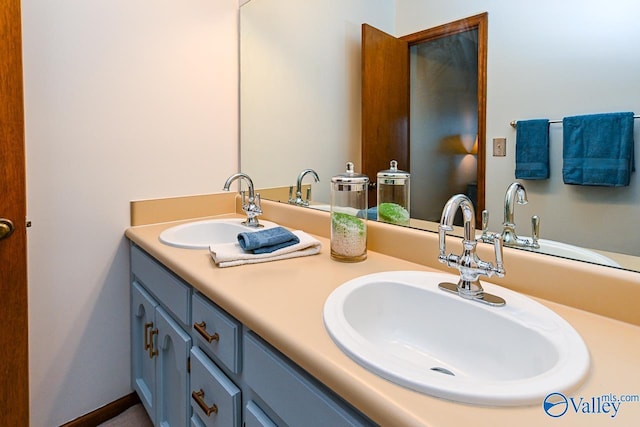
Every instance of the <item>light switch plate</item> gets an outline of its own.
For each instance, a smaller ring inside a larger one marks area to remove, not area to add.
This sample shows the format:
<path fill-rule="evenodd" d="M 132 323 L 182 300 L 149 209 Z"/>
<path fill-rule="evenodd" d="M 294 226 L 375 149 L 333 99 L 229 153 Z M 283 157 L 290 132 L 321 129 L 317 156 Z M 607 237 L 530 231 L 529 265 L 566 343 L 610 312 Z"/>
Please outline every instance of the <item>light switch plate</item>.
<path fill-rule="evenodd" d="M 506 156 L 506 138 L 493 138 L 493 156 L 496 157 L 501 157 Z"/>

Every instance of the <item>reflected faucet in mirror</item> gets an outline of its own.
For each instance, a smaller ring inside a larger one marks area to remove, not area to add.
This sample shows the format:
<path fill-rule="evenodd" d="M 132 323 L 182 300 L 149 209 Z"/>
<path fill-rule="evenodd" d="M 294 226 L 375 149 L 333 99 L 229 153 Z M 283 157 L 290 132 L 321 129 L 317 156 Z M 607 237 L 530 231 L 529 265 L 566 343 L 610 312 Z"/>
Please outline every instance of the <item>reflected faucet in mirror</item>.
<path fill-rule="evenodd" d="M 260 197 L 259 193 L 255 193 L 253 182 L 247 174 L 243 173 L 237 173 L 230 176 L 226 181 L 223 187 L 223 191 L 229 191 L 231 183 L 236 180 L 240 179 L 240 180 L 244 179 L 247 183 L 248 187 L 248 200 L 243 189 L 239 191 L 242 196 L 242 209 L 247 215 L 247 219 L 241 224 L 251 227 L 263 227 L 259 222 L 257 217 L 263 213 L 260 204 Z"/>
<path fill-rule="evenodd" d="M 320 181 L 318 174 L 312 169 L 303 169 L 298 176 L 296 186 L 296 196 L 294 199 L 292 196 L 292 187 L 290 187 L 289 203 L 300 206 L 309 206 L 311 188 L 308 188 L 307 191 L 306 200 L 302 198 L 302 181 L 304 177 L 308 174 L 312 175 L 316 183 Z"/>
<path fill-rule="evenodd" d="M 516 227 L 514 216 L 515 204 L 523 205 L 528 203 L 526 191 L 523 185 L 518 182 L 514 182 L 508 188 L 505 194 L 503 229 L 501 235 L 504 246 L 534 249 L 540 249 L 539 240 L 540 218 L 536 215 L 532 216 L 531 220 L 532 230 L 532 239 L 517 236 L 515 229 Z M 482 213 L 482 234 L 480 238 L 484 243 L 492 243 L 492 236 L 487 231 L 489 212 L 485 210 Z"/>
<path fill-rule="evenodd" d="M 458 269 L 460 273 L 460 278 L 457 284 L 445 282 L 439 284 L 440 289 L 457 294 L 463 298 L 481 302 L 495 306 L 505 305 L 505 300 L 497 296 L 485 293 L 479 281 L 480 276 L 492 277 L 491 276 L 503 277 L 506 272 L 503 265 L 502 242 L 500 234 L 496 234 L 491 237 L 494 243 L 496 261 L 495 266 L 490 262 L 481 260 L 476 252 L 475 225 L 475 213 L 472 202 L 466 195 L 459 194 L 450 198 L 443 209 L 439 230 L 439 253 L 438 260 L 449 267 Z M 463 250 L 462 255 L 446 254 L 446 233 L 453 230 L 453 220 L 458 209 L 462 209 L 464 227 Z"/>

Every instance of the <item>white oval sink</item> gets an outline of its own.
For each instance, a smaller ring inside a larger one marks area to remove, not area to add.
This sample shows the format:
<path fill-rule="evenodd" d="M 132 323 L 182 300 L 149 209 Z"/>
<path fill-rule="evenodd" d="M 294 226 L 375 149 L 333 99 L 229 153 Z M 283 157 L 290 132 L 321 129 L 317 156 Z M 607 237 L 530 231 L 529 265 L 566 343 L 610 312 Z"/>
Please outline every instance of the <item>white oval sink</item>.
<path fill-rule="evenodd" d="M 398 271 L 366 275 L 347 282 L 336 289 L 326 301 L 324 308 L 324 323 L 330 335 L 340 349 L 362 366 L 380 376 L 405 387 L 434 396 L 464 403 L 500 406 L 540 404 L 549 393 L 569 391 L 583 381 L 589 369 L 588 350 L 578 333 L 562 318 L 542 305 L 520 294 L 498 286 L 483 282 L 484 291 L 505 298 L 506 306 L 493 307 L 437 289 L 442 281 L 457 283 L 458 277 L 450 274 L 413 271 Z"/>
<path fill-rule="evenodd" d="M 237 219 L 214 219 L 191 222 L 175 226 L 161 232 L 159 238 L 162 243 L 175 247 L 191 249 L 208 249 L 211 244 L 230 243 L 237 242 L 237 234 L 244 232 L 253 232 L 264 229 L 276 227 L 277 224 L 267 221 L 260 221 L 260 224 L 264 226 L 260 228 L 247 227 L 241 223 L 245 220 L 237 217 Z"/>
<path fill-rule="evenodd" d="M 534 250 L 537 252 L 578 260 L 614 267 L 621 267 L 618 263 L 606 256 L 594 251 L 584 248 L 556 241 L 544 239 L 539 239 L 540 248 Z"/>

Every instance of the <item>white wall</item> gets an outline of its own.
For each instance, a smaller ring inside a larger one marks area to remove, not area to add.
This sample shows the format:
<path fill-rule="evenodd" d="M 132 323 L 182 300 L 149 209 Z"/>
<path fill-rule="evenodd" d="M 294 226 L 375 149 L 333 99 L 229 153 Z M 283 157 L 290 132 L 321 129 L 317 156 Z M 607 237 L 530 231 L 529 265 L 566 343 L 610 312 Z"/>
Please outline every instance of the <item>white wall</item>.
<path fill-rule="evenodd" d="M 275 0 L 254 0 L 241 7 L 241 141 L 241 158 L 242 170 L 250 175 L 258 187 L 295 185 L 297 176 L 303 169 L 312 168 L 319 174 L 321 182 L 313 185 L 313 199 L 329 201 L 330 177 L 345 171 L 347 160 L 356 163 L 356 170 L 360 171 L 360 139 L 361 23 L 367 22 L 385 31 L 392 32 L 394 23 L 394 0 L 332 0 L 310 1 Z M 304 183 L 314 183 L 310 176 Z"/>
<path fill-rule="evenodd" d="M 487 139 L 490 148 L 493 137 L 507 137 L 507 157 L 493 157 L 489 148 L 487 159 L 487 191 L 486 205 L 491 214 L 491 229 L 498 230 L 502 221 L 502 207 L 506 188 L 514 180 L 515 156 L 515 131 L 509 124 L 511 120 L 538 118 L 561 119 L 566 116 L 615 111 L 640 111 L 640 57 L 637 53 L 640 30 L 637 19 L 640 14 L 640 3 L 632 0 L 615 0 L 610 2 L 580 0 L 521 2 L 502 0 L 467 1 L 463 0 L 396 0 L 397 8 L 396 36 L 407 34 L 486 11 L 489 15 L 488 34 Z M 582 246 L 605 248 L 619 252 L 639 254 L 640 238 L 636 223 L 640 215 L 640 162 L 628 188 L 592 188 L 563 185 L 562 180 L 562 124 L 551 124 L 551 179 L 546 181 L 523 181 L 529 196 L 529 205 L 516 207 L 516 220 L 523 235 L 530 235 L 529 216 L 537 213 L 541 218 L 541 234 Z M 640 152 L 640 121 L 635 120 L 636 153 Z"/>
<path fill-rule="evenodd" d="M 128 249 L 122 234 L 129 223 L 129 200 L 220 191 L 226 177 L 237 171 L 238 147 L 237 18 L 238 0 L 153 1 L 149 0 L 71 0 L 60 2 L 28 0 L 22 1 L 28 197 L 28 216 L 34 225 L 29 231 L 29 279 L 31 426 L 57 426 L 130 393 Z"/>

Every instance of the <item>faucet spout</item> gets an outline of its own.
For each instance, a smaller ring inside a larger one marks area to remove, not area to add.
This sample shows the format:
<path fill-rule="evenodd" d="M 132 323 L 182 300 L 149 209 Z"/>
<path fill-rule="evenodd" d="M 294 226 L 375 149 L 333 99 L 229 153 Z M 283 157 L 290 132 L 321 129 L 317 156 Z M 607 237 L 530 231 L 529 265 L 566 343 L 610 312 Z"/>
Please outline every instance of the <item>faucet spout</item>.
<path fill-rule="evenodd" d="M 298 205 L 303 206 L 309 206 L 309 200 L 304 200 L 302 197 L 302 181 L 307 174 L 312 175 L 316 183 L 320 181 L 318 174 L 312 169 L 305 169 L 301 171 L 297 178 L 296 189 L 296 195 L 295 199 L 290 198 L 289 203 Z"/>
<path fill-rule="evenodd" d="M 532 239 L 519 237 L 516 233 L 516 228 L 514 216 L 515 204 L 523 205 L 528 203 L 526 190 L 522 184 L 518 182 L 514 182 L 508 188 L 505 194 L 503 230 L 501 236 L 505 245 L 515 247 L 539 248 L 538 238 L 539 232 L 539 219 L 536 215 L 532 219 Z"/>
<path fill-rule="evenodd" d="M 251 179 L 247 174 L 241 172 L 232 175 L 226 180 L 223 188 L 225 192 L 230 190 L 230 186 L 234 181 L 239 179 L 243 179 L 247 182 L 249 194 L 250 199 L 255 197 L 253 181 Z"/>
<path fill-rule="evenodd" d="M 247 215 L 247 220 L 241 223 L 249 227 L 262 227 L 257 218 L 262 212 L 260 204 L 260 195 L 255 193 L 253 182 L 247 174 L 241 172 L 230 176 L 225 182 L 223 188 L 224 191 L 230 191 L 230 185 L 236 180 L 244 180 L 247 182 L 248 190 L 248 198 L 245 197 L 245 193 L 241 190 L 242 198 L 242 209 Z"/>
<path fill-rule="evenodd" d="M 504 211 L 504 224 L 514 224 L 514 217 L 515 203 L 522 205 L 527 204 L 528 200 L 526 191 L 523 185 L 518 182 L 513 182 L 508 188 L 505 194 Z"/>
<path fill-rule="evenodd" d="M 443 209 L 440 227 L 445 227 L 447 231 L 452 231 L 453 227 L 452 227 L 455 215 L 458 209 L 462 209 L 464 229 L 464 239 L 472 242 L 475 238 L 475 216 L 473 204 L 469 198 L 461 193 L 450 198 Z"/>

